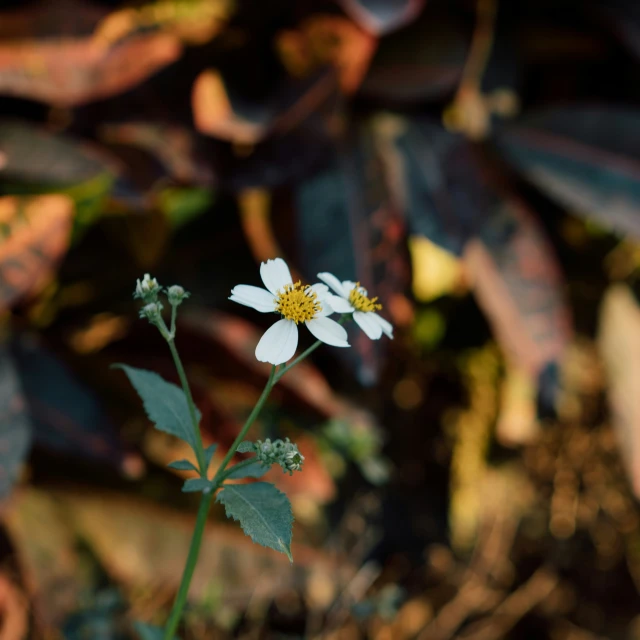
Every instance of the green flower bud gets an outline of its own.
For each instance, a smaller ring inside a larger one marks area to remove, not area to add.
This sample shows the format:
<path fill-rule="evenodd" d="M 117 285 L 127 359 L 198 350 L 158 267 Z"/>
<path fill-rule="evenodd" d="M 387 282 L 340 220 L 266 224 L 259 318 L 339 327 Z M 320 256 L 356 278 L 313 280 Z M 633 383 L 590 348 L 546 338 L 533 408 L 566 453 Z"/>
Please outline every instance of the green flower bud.
<path fill-rule="evenodd" d="M 256 457 L 263 465 L 270 465 L 277 464 L 281 466 L 283 472 L 292 475 L 294 471 L 301 471 L 304 460 L 304 456 L 298 451 L 297 445 L 290 442 L 289 437 L 284 440 L 279 439 L 273 442 L 268 438 L 264 441 L 258 440 L 254 445 Z"/>
<path fill-rule="evenodd" d="M 167 289 L 167 294 L 169 302 L 172 306 L 176 306 L 182 303 L 182 301 L 190 296 L 190 293 L 184 290 L 184 288 L 178 285 L 173 285 Z"/>
<path fill-rule="evenodd" d="M 146 318 L 152 323 L 157 323 L 161 317 L 161 313 L 164 306 L 159 302 L 152 302 L 144 306 L 140 311 L 140 318 Z"/>

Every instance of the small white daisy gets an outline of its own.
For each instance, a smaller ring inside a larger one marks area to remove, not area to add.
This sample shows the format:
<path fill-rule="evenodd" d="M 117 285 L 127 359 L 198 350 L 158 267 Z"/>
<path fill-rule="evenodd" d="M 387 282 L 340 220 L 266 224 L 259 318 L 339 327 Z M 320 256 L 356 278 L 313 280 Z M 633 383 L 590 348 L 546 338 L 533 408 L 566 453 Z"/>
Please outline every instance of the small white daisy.
<path fill-rule="evenodd" d="M 288 266 L 281 258 L 261 263 L 260 274 L 266 289 L 248 285 L 238 285 L 233 288 L 229 299 L 264 313 L 272 312 L 279 314 L 283 317 L 267 330 L 257 345 L 255 355 L 258 360 L 276 365 L 284 363 L 293 357 L 298 343 L 298 323 L 304 323 L 312 334 L 319 340 L 327 344 L 338 347 L 348 347 L 347 333 L 341 325 L 327 317 L 334 311 L 326 301 L 328 294 L 328 288 L 325 284 L 303 285 L 299 282 L 293 283 Z"/>
<path fill-rule="evenodd" d="M 393 326 L 376 312 L 382 309 L 382 305 L 377 302 L 378 297 L 369 298 L 367 290 L 360 286 L 359 282 L 341 281 L 331 273 L 324 272 L 317 274 L 318 278 L 327 284 L 337 295 L 328 295 L 326 299 L 336 313 L 353 313 L 353 319 L 371 340 L 378 340 L 384 334 L 393 340 Z"/>

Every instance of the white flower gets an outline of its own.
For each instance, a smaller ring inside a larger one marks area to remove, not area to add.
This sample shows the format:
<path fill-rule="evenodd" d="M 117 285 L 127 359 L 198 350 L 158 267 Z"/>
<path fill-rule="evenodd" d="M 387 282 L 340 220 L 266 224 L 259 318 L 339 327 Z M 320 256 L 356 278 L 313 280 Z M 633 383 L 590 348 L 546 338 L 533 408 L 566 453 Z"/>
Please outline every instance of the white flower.
<path fill-rule="evenodd" d="M 260 274 L 266 289 L 248 285 L 238 285 L 233 288 L 229 299 L 264 313 L 270 312 L 279 313 L 283 317 L 267 330 L 257 345 L 255 355 L 258 360 L 276 365 L 281 364 L 292 358 L 296 350 L 298 341 L 298 324 L 303 322 L 316 338 L 327 344 L 338 347 L 348 347 L 347 333 L 341 325 L 327 317 L 334 311 L 327 303 L 328 288 L 325 284 L 303 285 L 299 282 L 293 283 L 288 266 L 281 258 L 261 263 Z"/>
<path fill-rule="evenodd" d="M 156 279 L 151 277 L 148 273 L 144 275 L 143 280 L 137 279 L 136 290 L 134 293 L 134 298 L 140 298 L 148 302 L 153 302 L 156 298 L 161 289 L 161 288 Z"/>
<path fill-rule="evenodd" d="M 367 290 L 357 282 L 347 281 L 339 281 L 337 277 L 330 273 L 325 272 L 317 274 L 318 278 L 327 284 L 337 295 L 328 295 L 326 299 L 336 313 L 353 313 L 353 319 L 370 339 L 376 340 L 380 338 L 383 333 L 393 340 L 393 326 L 376 312 L 382 309 L 382 305 L 377 302 L 378 298 L 369 298 Z"/>

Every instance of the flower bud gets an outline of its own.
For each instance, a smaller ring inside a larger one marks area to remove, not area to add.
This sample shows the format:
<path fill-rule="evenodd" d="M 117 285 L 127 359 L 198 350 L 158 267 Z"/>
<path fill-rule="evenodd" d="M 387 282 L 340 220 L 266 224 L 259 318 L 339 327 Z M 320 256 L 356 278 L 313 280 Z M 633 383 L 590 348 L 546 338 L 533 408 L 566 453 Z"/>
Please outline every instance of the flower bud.
<path fill-rule="evenodd" d="M 167 294 L 169 303 L 173 306 L 176 306 L 182 303 L 182 301 L 190 296 L 190 293 L 184 290 L 184 288 L 178 285 L 173 285 L 167 289 Z"/>
<path fill-rule="evenodd" d="M 284 473 L 288 473 L 292 475 L 294 471 L 301 471 L 304 460 L 304 456 L 298 451 L 297 445 L 290 442 L 289 437 L 284 440 L 279 439 L 273 442 L 268 438 L 264 441 L 258 440 L 254 445 L 257 460 L 264 465 L 269 466 L 276 464 L 280 465 Z"/>
<path fill-rule="evenodd" d="M 161 312 L 164 306 L 159 302 L 152 302 L 145 305 L 140 311 L 140 318 L 146 318 L 152 323 L 158 322 L 161 317 Z"/>
<path fill-rule="evenodd" d="M 156 279 L 151 277 L 148 273 L 143 276 L 142 282 L 140 279 L 137 280 L 136 289 L 134 293 L 134 299 L 141 299 L 148 303 L 155 302 L 159 293 L 161 288 Z"/>

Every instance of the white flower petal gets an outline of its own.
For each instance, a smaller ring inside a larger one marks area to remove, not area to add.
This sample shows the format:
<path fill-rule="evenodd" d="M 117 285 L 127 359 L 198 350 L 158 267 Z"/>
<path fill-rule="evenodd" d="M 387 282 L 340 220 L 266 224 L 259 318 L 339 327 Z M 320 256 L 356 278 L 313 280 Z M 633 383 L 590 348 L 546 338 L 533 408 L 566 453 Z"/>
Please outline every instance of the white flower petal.
<path fill-rule="evenodd" d="M 373 317 L 371 312 L 354 311 L 353 316 L 355 321 L 369 338 L 373 340 L 376 340 L 380 338 L 382 334 L 382 327 Z"/>
<path fill-rule="evenodd" d="M 324 284 L 320 283 L 316 283 L 308 287 L 316 293 L 319 299 L 325 299 L 329 294 L 329 288 Z"/>
<path fill-rule="evenodd" d="M 317 273 L 317 277 L 328 285 L 339 295 L 343 297 L 347 297 L 348 293 L 344 289 L 341 282 L 339 281 L 337 277 L 330 273 L 327 272 Z"/>
<path fill-rule="evenodd" d="M 375 312 L 369 314 L 379 323 L 381 327 L 383 332 L 391 339 L 393 339 L 393 326 L 386 320 Z"/>
<path fill-rule="evenodd" d="M 334 313 L 334 310 L 328 301 L 326 300 L 319 300 L 320 310 L 317 312 L 315 317 L 326 317 Z"/>
<path fill-rule="evenodd" d="M 346 280 L 342 282 L 342 286 L 344 290 L 346 293 L 345 297 L 349 298 L 348 297 L 351 292 L 355 287 L 356 289 L 356 282 Z"/>
<path fill-rule="evenodd" d="M 231 291 L 231 295 L 229 299 L 244 305 L 251 307 L 260 312 L 273 312 L 275 308 L 275 302 L 274 295 L 268 291 L 259 287 L 248 285 L 237 285 Z"/>
<path fill-rule="evenodd" d="M 338 347 L 349 347 L 346 330 L 339 324 L 330 318 L 324 317 L 318 317 L 305 323 L 312 335 L 323 342 L 330 345 Z"/>
<path fill-rule="evenodd" d="M 296 325 L 293 321 L 282 319 L 277 322 L 266 331 L 260 340 L 256 348 L 255 353 L 257 360 L 263 362 L 268 362 L 274 365 L 282 364 L 292 358 L 296 351 L 298 340 L 298 330 Z"/>
<path fill-rule="evenodd" d="M 329 295 L 327 301 L 336 313 L 351 313 L 355 310 L 349 302 L 349 301 L 339 296 Z"/>
<path fill-rule="evenodd" d="M 283 289 L 285 285 L 292 284 L 292 278 L 288 267 L 284 260 L 277 258 L 276 259 L 261 263 L 260 270 L 261 277 L 266 288 L 275 295 L 278 291 Z"/>
<path fill-rule="evenodd" d="M 317 314 L 316 317 L 325 317 L 332 314 L 334 312 L 332 306 L 326 303 L 329 294 L 329 288 L 324 284 L 318 283 L 313 284 L 309 288 L 317 294 L 317 299 L 320 305 L 321 309 Z"/>

